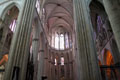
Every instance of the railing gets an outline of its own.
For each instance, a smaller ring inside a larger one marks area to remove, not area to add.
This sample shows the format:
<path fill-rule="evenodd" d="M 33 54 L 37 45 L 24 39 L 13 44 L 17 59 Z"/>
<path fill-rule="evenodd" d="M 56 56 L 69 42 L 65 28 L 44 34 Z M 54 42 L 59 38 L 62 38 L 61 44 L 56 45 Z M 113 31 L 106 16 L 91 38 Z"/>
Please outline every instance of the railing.
<path fill-rule="evenodd" d="M 100 66 L 101 72 L 102 80 L 120 80 L 120 65 L 112 65 L 108 66 L 106 65 L 102 65 Z"/>

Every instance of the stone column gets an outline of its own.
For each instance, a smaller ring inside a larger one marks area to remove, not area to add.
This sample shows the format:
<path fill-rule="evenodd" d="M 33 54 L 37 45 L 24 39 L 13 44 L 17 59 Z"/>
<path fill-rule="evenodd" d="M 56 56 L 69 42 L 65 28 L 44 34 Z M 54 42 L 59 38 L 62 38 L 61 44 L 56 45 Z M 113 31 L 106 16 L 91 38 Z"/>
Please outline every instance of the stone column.
<path fill-rule="evenodd" d="M 71 70 L 70 67 L 70 58 L 69 57 L 70 53 L 68 51 L 66 54 L 67 62 L 66 67 L 67 65 L 67 78 L 70 80 L 70 74 Z"/>
<path fill-rule="evenodd" d="M 46 71 L 47 76 L 46 74 L 47 78 L 48 80 L 49 78 L 49 50 L 48 48 L 47 59 L 47 64 L 46 67 L 47 65 Z"/>
<path fill-rule="evenodd" d="M 51 72 L 52 76 L 52 80 L 55 80 L 55 64 L 54 66 L 55 62 L 55 55 L 54 54 L 56 53 L 52 53 L 52 68 L 51 66 L 52 70 L 52 74 Z"/>
<path fill-rule="evenodd" d="M 41 29 L 40 31 L 40 25 L 38 24 L 38 20 L 35 20 L 35 26 L 33 28 L 33 33 L 32 46 L 33 62 L 34 66 L 34 75 L 33 79 L 36 80 L 37 80 L 38 64 L 38 54 L 40 43 L 40 33 Z"/>
<path fill-rule="evenodd" d="M 72 80 L 72 72 L 73 74 L 72 69 L 72 58 L 70 57 L 71 53 L 69 51 L 68 55 L 69 59 L 68 64 L 69 62 L 69 76 L 70 80 Z"/>
<path fill-rule="evenodd" d="M 41 36 L 40 39 L 41 37 L 40 44 L 39 54 L 39 58 L 38 69 L 37 80 L 42 80 L 42 78 L 44 71 L 44 60 L 45 46 L 45 36 L 43 34 L 42 32 L 40 36 Z"/>
<path fill-rule="evenodd" d="M 49 54 L 48 59 L 48 64 L 49 62 L 48 69 L 48 80 L 51 80 L 51 52 L 49 48 L 49 52 L 48 56 Z"/>
<path fill-rule="evenodd" d="M 45 58 L 44 65 L 44 76 L 46 76 L 48 80 L 48 69 L 49 71 L 48 66 L 49 68 L 48 63 L 49 65 L 48 60 L 48 46 L 47 45 L 49 44 L 46 44 L 45 52 L 45 56 L 44 60 Z"/>
<path fill-rule="evenodd" d="M 28 57 L 29 53 L 30 41 L 30 37 L 32 26 L 33 12 L 34 12 L 36 0 L 27 0 L 23 1 L 23 6 L 20 8 L 22 8 L 20 13 L 19 13 L 17 26 L 16 27 L 16 31 L 13 37 L 13 38 L 10 51 L 9 56 L 8 62 L 7 66 L 5 70 L 5 75 L 4 80 L 11 80 L 15 79 L 19 80 L 25 80 L 27 67 Z M 17 79 L 18 75 L 20 77 Z"/>
<path fill-rule="evenodd" d="M 59 80 L 59 62 L 58 58 L 59 60 L 58 55 L 56 52 L 56 61 L 57 59 L 56 71 L 57 77 L 56 75 L 56 80 Z"/>
<path fill-rule="evenodd" d="M 48 63 L 47 71 L 48 77 L 47 75 L 48 79 L 47 77 L 48 80 L 50 79 L 50 60 L 49 62 L 50 55 L 50 51 L 48 47 L 48 54 L 47 65 Z"/>
<path fill-rule="evenodd" d="M 115 0 L 103 0 L 103 3 L 106 11 L 108 15 L 108 17 L 110 21 L 111 26 L 113 30 L 114 35 L 119 49 L 119 53 L 120 51 L 120 1 L 118 0 L 113 1 Z"/>
<path fill-rule="evenodd" d="M 78 67 L 78 78 L 79 76 L 78 80 L 101 80 L 100 70 L 99 69 L 96 50 L 95 51 L 95 46 L 93 41 L 92 32 L 92 28 L 89 17 L 91 16 L 88 14 L 88 10 L 86 5 L 85 0 L 73 0 L 74 9 L 75 27 L 76 32 L 77 44 L 77 54 L 76 54 L 78 57 L 78 63 L 77 61 Z"/>
<path fill-rule="evenodd" d="M 50 63 L 50 80 L 53 80 L 53 76 L 52 72 L 53 68 L 53 61 L 52 63 L 53 54 L 52 53 L 54 52 L 51 52 Z"/>
<path fill-rule="evenodd" d="M 70 70 L 70 78 L 72 80 L 74 79 L 74 67 L 76 67 L 74 65 L 73 55 L 72 54 L 73 51 L 70 51 L 69 58 L 70 59 L 70 69 L 72 69 Z M 74 66 L 74 67 L 73 67 Z"/>
<path fill-rule="evenodd" d="M 52 52 L 51 50 L 50 57 L 50 80 L 52 80 L 53 76 L 52 78 Z"/>
<path fill-rule="evenodd" d="M 68 78 L 67 73 L 67 67 L 68 69 L 67 65 L 68 63 L 67 58 L 66 54 L 67 56 L 67 53 L 64 53 L 64 72 L 65 80 L 69 79 Z"/>
<path fill-rule="evenodd" d="M 61 76 L 61 62 L 60 58 L 61 58 L 60 54 L 56 53 L 58 57 L 58 66 L 57 64 L 58 70 L 57 69 L 58 73 L 58 78 L 56 79 L 60 80 Z"/>

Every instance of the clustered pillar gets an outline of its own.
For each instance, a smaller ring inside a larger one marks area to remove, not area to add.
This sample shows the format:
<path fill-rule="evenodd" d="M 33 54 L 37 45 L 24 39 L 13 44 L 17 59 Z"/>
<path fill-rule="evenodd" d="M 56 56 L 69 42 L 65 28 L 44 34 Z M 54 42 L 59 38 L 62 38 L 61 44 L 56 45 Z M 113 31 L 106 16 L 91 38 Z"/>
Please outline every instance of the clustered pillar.
<path fill-rule="evenodd" d="M 34 71 L 34 78 L 33 79 L 37 80 L 37 76 L 38 66 L 38 57 L 39 47 L 41 43 L 40 42 L 40 35 L 41 29 L 40 31 L 41 26 L 38 25 L 38 20 L 35 20 L 35 25 L 33 29 L 33 33 L 32 44 L 32 51 L 33 57 Z"/>
<path fill-rule="evenodd" d="M 90 22 L 89 21 L 88 10 L 86 5 L 85 0 L 73 0 L 75 21 L 76 32 L 77 40 L 76 39 L 77 43 L 77 50 L 78 54 L 77 52 L 78 60 L 77 65 L 79 65 L 78 68 L 78 80 L 101 80 L 101 77 L 99 68 L 97 60 L 97 54 L 95 50 L 95 47 L 92 36 L 92 32 L 90 31 L 92 31 L 91 27 L 92 27 Z"/>
<path fill-rule="evenodd" d="M 45 45 L 46 49 L 45 47 L 45 52 L 44 56 L 45 54 L 44 61 L 44 72 L 43 76 L 47 78 L 48 80 L 48 72 L 49 68 L 48 65 L 49 67 L 48 63 L 49 65 L 48 60 L 48 51 L 49 53 L 48 49 L 48 45 L 46 43 L 46 47 Z"/>
<path fill-rule="evenodd" d="M 67 56 L 68 55 L 64 54 L 64 75 L 66 80 L 68 78 L 67 73 L 67 67 L 68 69 L 67 65 L 68 61 L 67 60 Z"/>
<path fill-rule="evenodd" d="M 44 72 L 44 62 L 45 48 L 45 37 L 42 32 L 41 34 L 40 37 L 41 35 L 40 40 L 41 38 L 40 42 L 41 44 L 40 43 L 39 53 L 38 57 L 39 56 L 38 70 L 37 78 L 38 80 L 42 80 L 42 79 Z"/>
<path fill-rule="evenodd" d="M 74 63 L 72 52 L 70 52 L 69 56 L 68 54 L 69 58 L 69 62 L 70 66 L 69 64 L 70 68 L 70 79 L 73 80 L 74 79 L 73 76 L 74 75 L 73 72 L 74 74 L 73 70 L 74 72 L 73 67 L 73 61 Z"/>
<path fill-rule="evenodd" d="M 18 21 L 15 34 L 13 38 L 11 48 L 10 50 L 8 63 L 5 71 L 5 75 L 4 80 L 14 80 L 12 79 L 19 80 L 25 80 L 25 78 L 27 67 L 28 57 L 29 53 L 30 41 L 30 36 L 32 28 L 32 22 L 33 14 L 35 6 L 36 0 L 25 0 L 24 3 L 24 5 L 19 15 Z"/>

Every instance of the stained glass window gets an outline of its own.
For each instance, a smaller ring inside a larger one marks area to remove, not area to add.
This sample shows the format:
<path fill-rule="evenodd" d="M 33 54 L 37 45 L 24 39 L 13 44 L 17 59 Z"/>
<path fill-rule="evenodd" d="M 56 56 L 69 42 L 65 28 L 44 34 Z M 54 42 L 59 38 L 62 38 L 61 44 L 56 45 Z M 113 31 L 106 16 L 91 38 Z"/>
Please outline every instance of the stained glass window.
<path fill-rule="evenodd" d="M 12 32 L 15 32 L 16 24 L 16 20 L 13 20 L 9 27 Z"/>

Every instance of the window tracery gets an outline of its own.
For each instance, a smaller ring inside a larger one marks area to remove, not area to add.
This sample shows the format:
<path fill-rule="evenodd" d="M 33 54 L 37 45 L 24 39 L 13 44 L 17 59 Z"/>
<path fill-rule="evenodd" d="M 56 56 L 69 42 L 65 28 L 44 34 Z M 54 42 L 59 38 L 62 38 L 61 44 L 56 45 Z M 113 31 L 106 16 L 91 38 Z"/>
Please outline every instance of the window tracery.
<path fill-rule="evenodd" d="M 55 34 L 52 34 L 51 40 L 52 38 L 51 42 L 51 46 L 56 49 L 58 50 L 62 50 L 70 48 L 70 42 L 69 37 L 67 33 L 61 33 L 61 34 L 56 32 Z M 72 47 L 72 44 L 71 45 Z"/>

